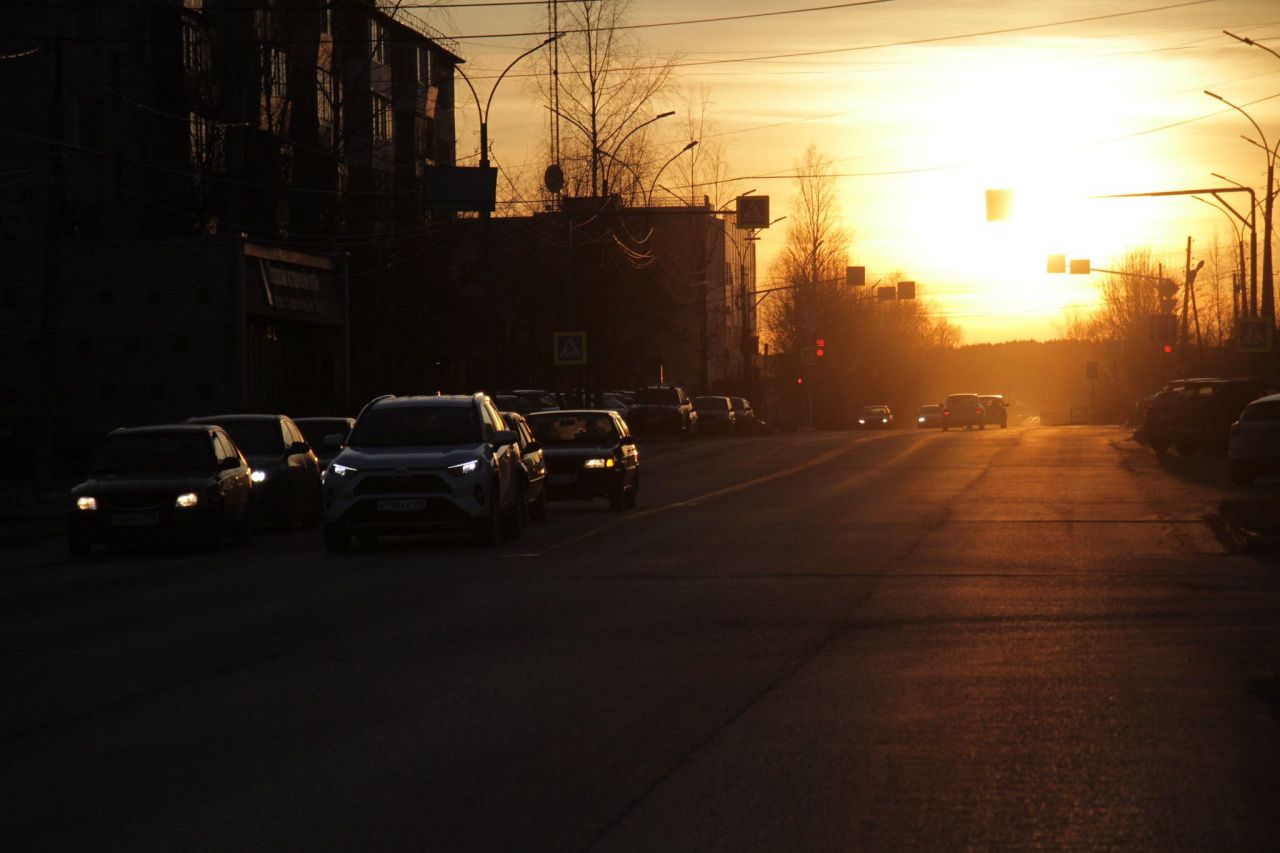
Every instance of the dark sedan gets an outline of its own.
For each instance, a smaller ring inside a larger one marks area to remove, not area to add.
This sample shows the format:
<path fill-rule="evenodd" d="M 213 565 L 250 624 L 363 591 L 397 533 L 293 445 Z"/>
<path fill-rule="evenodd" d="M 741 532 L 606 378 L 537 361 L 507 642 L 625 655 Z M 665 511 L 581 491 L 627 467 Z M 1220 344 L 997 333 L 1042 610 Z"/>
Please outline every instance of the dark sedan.
<path fill-rule="evenodd" d="M 549 499 L 586 500 L 607 497 L 613 510 L 635 507 L 640 486 L 639 453 L 625 421 L 614 412 L 602 410 L 570 410 L 530 414 L 527 419 L 535 437 L 544 450 L 548 470 L 547 489 Z"/>
<path fill-rule="evenodd" d="M 737 430 L 737 414 L 730 399 L 725 396 L 699 396 L 694 399 L 693 403 L 694 409 L 698 416 L 699 430 L 704 434 L 734 435 Z"/>
<path fill-rule="evenodd" d="M 220 547 L 228 533 L 247 540 L 251 489 L 249 465 L 225 431 L 215 426 L 179 424 L 114 430 L 101 442 L 90 466 L 88 480 L 71 489 L 67 515 L 67 543 L 72 556 L 88 556 L 94 544 L 117 545 L 164 537 L 197 541 L 210 547 Z"/>
<path fill-rule="evenodd" d="M 322 508 L 320 467 L 317 457 L 292 419 L 283 415 L 261 414 L 226 414 L 189 419 L 189 423 L 218 425 L 226 430 L 244 454 L 253 470 L 252 514 L 255 520 L 283 530 L 297 521 L 309 526 L 319 524 Z"/>
<path fill-rule="evenodd" d="M 351 417 L 304 417 L 294 419 L 294 422 L 301 431 L 305 440 L 311 447 L 320 463 L 321 469 L 340 452 L 346 441 L 355 422 Z"/>

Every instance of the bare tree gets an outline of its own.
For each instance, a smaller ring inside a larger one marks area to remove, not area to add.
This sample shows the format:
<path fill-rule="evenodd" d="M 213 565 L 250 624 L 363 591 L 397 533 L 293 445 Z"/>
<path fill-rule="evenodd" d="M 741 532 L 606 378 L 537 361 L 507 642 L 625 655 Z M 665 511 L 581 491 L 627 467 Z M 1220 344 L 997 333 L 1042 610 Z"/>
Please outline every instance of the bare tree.
<path fill-rule="evenodd" d="M 622 29 L 631 0 L 570 0 L 559 5 L 559 25 L 564 34 L 548 57 L 558 64 L 558 88 L 552 79 L 541 80 L 543 102 L 562 120 L 559 159 L 570 194 L 600 196 L 605 182 L 617 178 L 632 192 L 644 187 L 654 167 L 650 157 L 645 156 L 648 123 L 657 113 L 657 104 L 669 84 L 675 58 L 657 59 L 645 52 L 631 30 Z"/>

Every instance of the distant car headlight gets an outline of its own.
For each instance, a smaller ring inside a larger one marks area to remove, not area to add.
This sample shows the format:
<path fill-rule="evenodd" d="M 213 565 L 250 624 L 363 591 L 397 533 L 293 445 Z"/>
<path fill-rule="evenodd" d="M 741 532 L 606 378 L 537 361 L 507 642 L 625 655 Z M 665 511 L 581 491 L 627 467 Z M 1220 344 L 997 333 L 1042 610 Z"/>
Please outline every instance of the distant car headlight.
<path fill-rule="evenodd" d="M 919 416 L 921 417 L 918 417 L 918 422 L 920 423 L 924 423 L 927 419 L 923 416 Z"/>
<path fill-rule="evenodd" d="M 267 473 L 262 470 L 255 469 L 251 471 L 250 479 L 254 483 L 263 483 L 267 477 Z"/>
<path fill-rule="evenodd" d="M 858 422 L 861 426 L 866 424 L 866 420 L 864 418 L 860 418 L 859 417 Z"/>
<path fill-rule="evenodd" d="M 178 496 L 175 501 L 175 507 L 180 508 L 190 508 L 199 505 L 199 495 L 193 492 L 188 492 Z"/>
<path fill-rule="evenodd" d="M 615 460 L 612 458 L 595 458 L 584 461 L 584 468 L 589 469 L 600 469 L 611 468 L 615 466 Z"/>
<path fill-rule="evenodd" d="M 455 476 L 464 476 L 472 474 L 479 468 L 480 459 L 473 459 L 462 463 L 448 467 L 448 471 Z"/>
<path fill-rule="evenodd" d="M 882 423 L 886 423 L 885 424 L 889 423 L 889 422 L 888 418 L 882 418 Z"/>
<path fill-rule="evenodd" d="M 96 511 L 98 508 L 96 498 L 91 496 L 83 496 L 76 499 L 76 508 L 81 511 Z"/>
<path fill-rule="evenodd" d="M 330 473 L 334 476 L 340 478 L 344 478 L 355 475 L 358 469 L 348 466 L 336 463 L 331 463 L 326 473 Z"/>

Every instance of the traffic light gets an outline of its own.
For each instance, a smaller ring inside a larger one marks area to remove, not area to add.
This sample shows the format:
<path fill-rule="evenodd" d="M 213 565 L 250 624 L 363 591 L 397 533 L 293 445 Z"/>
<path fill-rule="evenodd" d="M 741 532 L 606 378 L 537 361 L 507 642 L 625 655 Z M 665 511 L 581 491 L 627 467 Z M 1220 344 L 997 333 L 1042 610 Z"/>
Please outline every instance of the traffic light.
<path fill-rule="evenodd" d="M 825 354 L 825 338 L 817 338 L 814 345 L 815 347 L 814 352 L 815 358 L 823 358 Z"/>

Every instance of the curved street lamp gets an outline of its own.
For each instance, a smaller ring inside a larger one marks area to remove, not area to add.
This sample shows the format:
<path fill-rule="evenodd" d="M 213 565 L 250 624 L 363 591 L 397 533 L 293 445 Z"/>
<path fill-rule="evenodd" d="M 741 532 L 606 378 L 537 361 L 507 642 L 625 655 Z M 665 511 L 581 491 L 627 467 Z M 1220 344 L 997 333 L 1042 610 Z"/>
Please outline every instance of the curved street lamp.
<path fill-rule="evenodd" d="M 679 151 L 667 160 L 658 170 L 655 174 L 646 197 L 646 201 L 647 205 L 651 206 L 653 193 L 657 186 L 661 173 L 676 159 L 684 153 L 695 147 L 699 144 L 698 140 L 693 140 L 688 143 Z"/>
<path fill-rule="evenodd" d="M 562 37 L 563 33 L 558 33 L 545 39 L 540 43 L 522 53 L 513 60 L 508 65 L 498 76 L 490 90 L 485 106 L 481 109 L 479 97 L 474 86 L 459 64 L 454 66 L 472 93 L 476 103 L 480 129 L 480 167 L 489 167 L 487 119 L 494 95 L 498 86 L 509 71 L 519 62 L 526 57 Z"/>
<path fill-rule="evenodd" d="M 1245 301 L 1242 297 L 1245 293 L 1245 266 L 1243 233 L 1233 216 L 1239 216 L 1232 208 L 1222 206 L 1223 202 L 1216 203 L 1201 196 L 1191 196 L 1195 199 L 1213 208 L 1226 217 L 1236 237 L 1239 251 L 1239 280 L 1233 283 L 1233 320 L 1241 315 L 1241 304 Z"/>
<path fill-rule="evenodd" d="M 1262 140 L 1262 147 L 1267 155 L 1266 187 L 1263 210 L 1263 242 L 1262 297 L 1261 314 L 1274 322 L 1275 315 L 1274 294 L 1274 285 L 1272 271 L 1272 218 L 1275 194 L 1274 178 L 1276 155 L 1271 149 L 1264 132 L 1254 119 L 1244 109 L 1213 92 L 1204 89 L 1204 93 L 1230 107 L 1245 117 L 1253 126 Z"/>
<path fill-rule="evenodd" d="M 605 152 L 602 148 L 596 147 L 594 153 L 597 158 L 602 154 L 617 162 L 630 166 L 616 156 L 623 145 L 633 134 L 645 127 L 661 119 L 675 115 L 675 111 L 671 110 L 658 114 L 634 127 L 623 136 L 610 152 Z M 602 176 L 601 194 L 607 197 L 609 193 L 609 178 L 607 166 L 599 166 Z"/>

